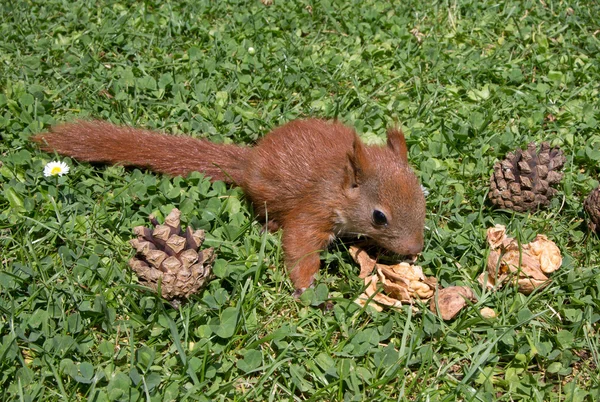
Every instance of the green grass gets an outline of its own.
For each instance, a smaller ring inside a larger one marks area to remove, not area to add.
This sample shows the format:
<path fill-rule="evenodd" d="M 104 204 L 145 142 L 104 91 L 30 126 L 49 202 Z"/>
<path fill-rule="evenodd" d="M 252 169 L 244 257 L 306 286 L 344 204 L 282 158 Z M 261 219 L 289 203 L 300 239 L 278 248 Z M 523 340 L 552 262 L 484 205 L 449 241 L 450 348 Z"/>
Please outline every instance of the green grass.
<path fill-rule="evenodd" d="M 303 1 L 275 1 L 270 8 L 257 1 L 104 1 L 19 0 L 0 2 L 0 153 L 0 237 L 2 264 L 0 275 L 0 398 L 4 400 L 251 400 L 594 401 L 600 399 L 599 361 L 600 279 L 598 236 L 587 231 L 582 200 L 598 184 L 599 160 L 600 5 L 593 1 Z M 274 127 L 297 117 L 336 117 L 352 125 L 367 142 L 383 142 L 386 127 L 400 121 L 408 137 L 411 160 L 425 186 L 429 188 L 426 249 L 419 261 L 427 274 L 436 276 L 442 285 L 459 284 L 474 287 L 480 301 L 448 323 L 428 312 L 362 310 L 351 301 L 363 290 L 358 271 L 341 243 L 326 252 L 317 287 L 297 302 L 283 268 L 279 234 L 263 234 L 241 192 L 194 174 L 187 178 L 170 178 L 140 170 L 84 164 L 65 158 L 72 171 L 59 179 L 42 177 L 44 164 L 57 157 L 39 152 L 28 138 L 58 122 L 91 117 L 227 142 L 252 143 Z M 216 278 L 204 292 L 177 310 L 138 284 L 127 266 L 133 226 L 146 224 L 149 213 L 164 217 L 174 206 L 181 210 L 184 223 L 208 230 L 207 244 L 217 249 Z M 488 179 L 494 162 L 511 150 L 542 139 L 561 147 L 567 156 L 565 176 L 549 209 L 531 214 L 513 214 L 493 209 L 486 200 Z M 482 292 L 475 278 L 486 266 L 485 228 L 500 222 L 524 242 L 543 232 L 559 245 L 565 262 L 549 287 L 525 297 L 509 287 L 496 293 Z M 482 319 L 477 311 L 486 305 L 499 313 L 496 320 Z M 325 299 L 334 303 L 331 312 L 318 307 Z"/>

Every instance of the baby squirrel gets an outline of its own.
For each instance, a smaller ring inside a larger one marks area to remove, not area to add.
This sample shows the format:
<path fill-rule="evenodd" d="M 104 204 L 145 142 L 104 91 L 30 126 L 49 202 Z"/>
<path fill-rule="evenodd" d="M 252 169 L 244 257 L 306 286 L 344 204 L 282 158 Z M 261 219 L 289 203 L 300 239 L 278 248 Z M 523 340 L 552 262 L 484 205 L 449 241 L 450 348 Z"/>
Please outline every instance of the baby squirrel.
<path fill-rule="evenodd" d="M 194 171 L 203 172 L 213 180 L 221 180 L 241 187 L 253 204 L 257 215 L 264 220 L 268 216 L 267 226 L 270 230 L 283 229 L 282 237 L 286 266 L 298 296 L 311 285 L 320 265 L 319 253 L 337 236 L 365 236 L 384 248 L 397 254 L 411 256 L 422 251 L 425 214 L 425 199 L 420 183 L 408 163 L 407 148 L 403 133 L 398 129 L 388 129 L 386 146 L 365 146 L 354 130 L 338 122 L 308 119 L 293 121 L 273 130 L 252 147 L 212 143 L 206 140 L 167 135 L 136 128 L 122 127 L 100 121 L 79 121 L 53 127 L 50 132 L 32 137 L 46 151 L 54 151 L 80 160 L 147 167 L 154 171 L 174 175 L 186 175 Z"/>

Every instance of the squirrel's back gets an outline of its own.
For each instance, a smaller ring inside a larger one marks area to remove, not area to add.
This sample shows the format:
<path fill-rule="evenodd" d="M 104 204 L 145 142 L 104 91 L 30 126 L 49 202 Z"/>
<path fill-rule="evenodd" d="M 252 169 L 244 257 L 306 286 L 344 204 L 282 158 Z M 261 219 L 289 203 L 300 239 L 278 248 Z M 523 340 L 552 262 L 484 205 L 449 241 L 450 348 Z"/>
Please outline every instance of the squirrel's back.
<path fill-rule="evenodd" d="M 247 181 L 268 180 L 277 182 L 277 188 L 282 191 L 291 193 L 296 192 L 304 193 L 308 188 L 314 187 L 315 182 L 321 181 L 324 177 L 342 174 L 348 153 L 352 151 L 352 145 L 356 137 L 354 130 L 338 122 L 331 122 L 314 119 L 308 120 L 295 120 L 271 131 L 268 136 L 264 137 L 253 150 L 252 157 L 248 162 L 247 171 Z"/>

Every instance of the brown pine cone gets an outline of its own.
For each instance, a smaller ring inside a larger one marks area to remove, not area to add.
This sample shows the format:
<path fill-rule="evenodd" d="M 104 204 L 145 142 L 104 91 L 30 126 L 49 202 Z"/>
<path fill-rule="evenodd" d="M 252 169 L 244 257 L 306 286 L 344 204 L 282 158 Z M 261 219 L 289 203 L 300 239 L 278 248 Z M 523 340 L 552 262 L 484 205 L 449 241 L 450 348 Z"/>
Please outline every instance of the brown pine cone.
<path fill-rule="evenodd" d="M 189 225 L 185 233 L 181 230 L 180 221 L 180 211 L 175 207 L 165 219 L 165 224 L 160 225 L 154 217 L 150 217 L 153 229 L 142 226 L 135 227 L 134 232 L 138 237 L 130 241 L 131 245 L 136 249 L 137 255 L 128 262 L 130 266 L 136 273 L 141 283 L 157 291 L 160 283 L 161 295 L 168 300 L 187 298 L 206 286 L 213 277 L 211 265 L 215 256 L 213 248 L 199 250 L 205 238 L 204 230 L 193 230 Z"/>
<path fill-rule="evenodd" d="M 501 208 L 514 210 L 520 212 L 531 210 L 547 206 L 557 190 L 551 186 L 560 182 L 564 174 L 559 171 L 567 160 L 558 147 L 551 148 L 547 142 L 543 142 L 538 152 L 536 143 L 530 143 L 526 150 L 519 150 L 507 154 L 506 159 L 494 165 L 494 172 L 490 180 L 490 192 L 489 197 L 493 204 Z"/>
<path fill-rule="evenodd" d="M 600 230 L 600 186 L 590 193 L 584 202 L 584 208 L 589 216 L 588 227 L 593 231 Z"/>

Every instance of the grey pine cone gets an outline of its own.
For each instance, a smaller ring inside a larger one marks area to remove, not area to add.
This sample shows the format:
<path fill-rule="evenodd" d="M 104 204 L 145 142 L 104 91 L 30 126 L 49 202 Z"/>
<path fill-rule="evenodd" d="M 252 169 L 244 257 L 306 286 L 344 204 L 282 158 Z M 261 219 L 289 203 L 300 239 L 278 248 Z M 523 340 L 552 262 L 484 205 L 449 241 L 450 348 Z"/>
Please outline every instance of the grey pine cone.
<path fill-rule="evenodd" d="M 584 208 L 589 216 L 588 227 L 593 231 L 600 231 L 600 186 L 590 193 L 584 202 Z"/>
<path fill-rule="evenodd" d="M 136 256 L 129 261 L 129 265 L 136 273 L 141 283 L 157 291 L 160 282 L 161 296 L 168 300 L 187 298 L 206 286 L 213 277 L 211 265 L 215 256 L 213 248 L 199 250 L 205 238 L 204 230 L 194 230 L 189 226 L 184 233 L 180 225 L 180 211 L 175 207 L 165 219 L 165 224 L 160 225 L 154 217 L 150 217 L 153 228 L 141 226 L 133 228 L 137 238 L 129 241 L 137 252 Z"/>
<path fill-rule="evenodd" d="M 535 143 L 530 143 L 526 150 L 519 150 L 509 153 L 503 161 L 497 162 L 494 166 L 494 171 L 490 180 L 490 192 L 489 197 L 492 203 L 501 208 L 513 210 L 519 212 L 534 210 L 548 205 L 551 199 L 558 191 L 551 185 L 558 184 L 564 175 L 559 170 L 564 166 L 566 159 L 562 151 L 557 147 L 551 148 L 547 142 L 543 142 L 538 151 Z"/>

